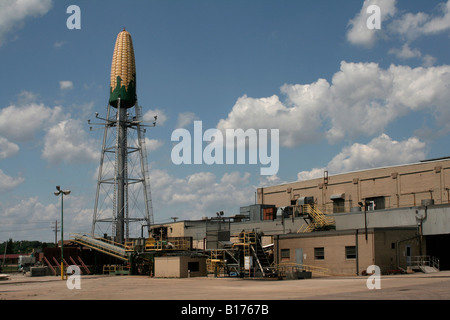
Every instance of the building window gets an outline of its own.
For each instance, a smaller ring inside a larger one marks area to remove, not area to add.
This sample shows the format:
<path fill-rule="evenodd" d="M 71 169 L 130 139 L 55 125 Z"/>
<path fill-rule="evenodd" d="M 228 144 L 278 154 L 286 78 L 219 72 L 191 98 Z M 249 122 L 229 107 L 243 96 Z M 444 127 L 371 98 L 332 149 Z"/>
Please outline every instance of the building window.
<path fill-rule="evenodd" d="M 336 199 L 333 199 L 333 213 L 340 213 L 345 212 L 345 200 L 340 198 Z"/>
<path fill-rule="evenodd" d="M 320 248 L 314 248 L 314 258 L 317 260 L 324 260 L 324 248 L 322 247 L 318 247 Z"/>
<path fill-rule="evenodd" d="M 346 245 L 345 250 L 346 259 L 356 259 L 356 247 L 354 246 L 347 246 Z"/>
<path fill-rule="evenodd" d="M 380 210 L 385 209 L 385 197 L 373 197 L 371 198 L 367 198 L 365 199 L 368 211 L 373 210 Z"/>
<path fill-rule="evenodd" d="M 191 272 L 198 272 L 200 271 L 199 262 L 188 262 L 188 270 Z"/>
<path fill-rule="evenodd" d="M 281 254 L 281 261 L 289 261 L 290 259 L 290 249 L 281 249 L 280 256 Z"/>

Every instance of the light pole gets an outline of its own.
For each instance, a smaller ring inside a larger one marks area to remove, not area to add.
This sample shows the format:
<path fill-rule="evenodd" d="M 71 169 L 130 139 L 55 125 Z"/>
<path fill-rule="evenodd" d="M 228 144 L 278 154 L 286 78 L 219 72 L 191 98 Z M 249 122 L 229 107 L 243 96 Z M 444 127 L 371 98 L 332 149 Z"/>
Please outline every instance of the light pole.
<path fill-rule="evenodd" d="M 363 204 L 363 202 L 360 202 L 358 203 L 361 207 L 364 206 L 364 222 L 365 234 L 365 238 L 366 242 L 368 240 L 367 231 L 367 203 L 365 199 Z"/>
<path fill-rule="evenodd" d="M 61 193 L 61 280 L 64 280 L 64 266 L 63 247 L 63 240 L 64 242 L 63 235 L 63 199 L 64 195 L 69 195 L 71 191 L 69 190 L 61 190 L 60 186 L 56 186 L 57 192 L 54 192 L 55 196 L 59 196 Z"/>

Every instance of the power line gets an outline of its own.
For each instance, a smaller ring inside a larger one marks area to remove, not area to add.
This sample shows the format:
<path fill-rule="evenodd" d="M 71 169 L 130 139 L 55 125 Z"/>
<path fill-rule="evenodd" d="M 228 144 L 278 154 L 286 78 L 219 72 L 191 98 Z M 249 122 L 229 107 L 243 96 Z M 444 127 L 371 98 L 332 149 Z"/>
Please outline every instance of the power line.
<path fill-rule="evenodd" d="M 58 226 L 58 222 L 59 221 L 55 220 L 55 224 L 53 228 L 53 230 L 55 233 L 55 245 L 57 245 L 57 240 Z"/>
<path fill-rule="evenodd" d="M 10 223 L 6 222 L 7 223 L 3 222 L 2 221 L 2 225 L 11 225 L 26 224 L 30 224 L 47 223 L 52 222 L 52 220 L 41 220 L 43 221 L 38 221 L 22 222 L 8 222 Z"/>

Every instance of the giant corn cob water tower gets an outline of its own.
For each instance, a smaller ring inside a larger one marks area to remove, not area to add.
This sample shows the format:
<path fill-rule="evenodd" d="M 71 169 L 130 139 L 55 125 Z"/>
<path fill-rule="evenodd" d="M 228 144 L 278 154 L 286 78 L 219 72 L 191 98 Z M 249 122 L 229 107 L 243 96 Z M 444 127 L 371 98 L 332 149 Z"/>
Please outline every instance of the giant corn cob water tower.
<path fill-rule="evenodd" d="M 96 118 L 103 121 L 99 124 L 104 126 L 104 132 L 101 156 L 99 168 L 91 234 L 110 235 L 113 241 L 123 244 L 130 236 L 130 230 L 133 223 L 134 231 L 142 230 L 145 225 L 148 229 L 153 222 L 152 204 L 145 141 L 145 128 L 154 126 L 156 122 L 150 125 L 144 124 L 142 110 L 137 101 L 136 86 L 136 69 L 133 44 L 130 33 L 125 29 L 117 35 L 112 61 L 110 83 L 110 95 L 105 119 L 96 114 Z"/>

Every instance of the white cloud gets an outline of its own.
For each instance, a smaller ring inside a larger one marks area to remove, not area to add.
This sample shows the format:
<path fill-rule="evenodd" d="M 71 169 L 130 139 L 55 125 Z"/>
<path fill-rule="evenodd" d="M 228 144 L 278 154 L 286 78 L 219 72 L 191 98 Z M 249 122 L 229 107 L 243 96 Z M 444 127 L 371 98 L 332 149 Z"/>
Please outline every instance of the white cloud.
<path fill-rule="evenodd" d="M 233 129 L 241 129 L 245 130 L 251 128 L 280 129 L 280 144 L 283 146 L 292 147 L 299 144 L 313 141 L 318 138 L 321 125 L 321 115 L 330 103 L 329 98 L 329 85 L 326 80 L 320 79 L 317 82 L 306 85 L 284 85 L 281 89 L 282 93 L 287 94 L 287 100 L 286 104 L 280 101 L 279 97 L 275 95 L 265 98 L 250 98 L 245 95 L 239 98 L 228 115 L 227 119 L 220 120 L 217 126 L 218 130 Z"/>
<path fill-rule="evenodd" d="M 401 41 L 408 41 L 399 49 L 391 49 L 389 53 L 394 54 L 398 57 L 403 59 L 416 58 L 421 58 L 424 66 L 428 67 L 433 65 L 437 59 L 428 54 L 422 54 L 419 50 L 410 48 L 408 43 L 422 36 L 432 35 L 450 31 L 450 0 L 445 3 L 440 3 L 437 7 L 434 14 L 429 14 L 424 12 L 410 13 L 411 12 L 404 13 L 398 12 L 395 5 L 395 0 L 365 0 L 360 12 L 349 22 L 350 27 L 347 33 L 347 41 L 353 44 L 368 47 L 372 47 L 377 39 L 383 38 L 387 39 L 396 38 Z M 379 5 L 381 12 L 381 19 L 383 22 L 381 29 L 376 29 L 370 30 L 366 25 L 367 19 L 371 16 L 366 11 L 368 6 L 374 4 Z"/>
<path fill-rule="evenodd" d="M 315 168 L 309 171 L 305 171 L 299 172 L 297 176 L 298 180 L 305 180 L 322 177 L 325 170 L 329 171 L 330 174 L 335 174 L 359 170 L 417 162 L 426 158 L 426 144 L 415 137 L 402 141 L 398 141 L 391 139 L 387 134 L 383 134 L 371 140 L 368 144 L 355 143 L 348 147 L 343 148 L 341 152 L 332 159 L 328 164 L 326 168 Z"/>
<path fill-rule="evenodd" d="M 19 150 L 19 146 L 16 144 L 9 141 L 5 138 L 0 136 L 0 159 L 5 159 L 10 157 L 16 154 Z"/>
<path fill-rule="evenodd" d="M 9 231 L 9 237 L 15 240 L 42 240 L 42 236 L 48 235 L 48 241 L 53 241 L 54 237 L 51 232 L 51 225 L 54 225 L 55 221 L 60 219 L 60 210 L 58 206 L 54 204 L 45 205 L 38 201 L 38 197 L 32 197 L 21 200 L 8 207 L 2 208 L 0 214 L 0 218 L 2 222 L 2 235 L 6 237 Z M 65 230 L 68 224 L 70 226 L 71 214 L 70 210 L 67 215 L 65 214 L 65 219 Z M 59 204 L 55 197 L 55 203 Z"/>
<path fill-rule="evenodd" d="M 273 175 L 271 176 L 260 176 L 259 181 L 259 187 L 266 187 L 270 186 L 284 184 L 288 182 L 286 181 L 282 181 L 277 175 Z"/>
<path fill-rule="evenodd" d="M 80 120 L 65 120 L 53 126 L 48 129 L 44 140 L 45 145 L 41 156 L 51 164 L 57 164 L 61 162 L 72 163 L 77 163 L 95 161 L 99 160 L 99 152 L 92 139 L 88 139 L 87 134 L 83 129 Z"/>
<path fill-rule="evenodd" d="M 239 213 L 240 206 L 248 205 L 254 197 L 255 187 L 250 184 L 249 179 L 251 174 L 235 172 L 226 173 L 220 178 L 210 172 L 201 172 L 195 173 L 184 178 L 177 178 L 171 175 L 166 170 L 150 170 L 152 194 L 155 211 L 160 216 L 155 216 L 155 221 L 159 220 L 161 215 L 176 216 L 183 219 L 199 219 L 205 216 L 214 216 L 216 211 L 224 211 L 228 216 Z M 168 213 L 165 208 L 171 208 Z"/>
<path fill-rule="evenodd" d="M 426 22 L 423 26 L 423 32 L 426 34 L 432 34 L 450 30 L 450 0 L 445 3 L 447 4 L 442 3 L 438 6 L 441 12 L 441 16 L 433 17 Z"/>
<path fill-rule="evenodd" d="M 419 49 L 412 49 L 410 48 L 408 43 L 405 43 L 402 47 L 401 49 L 392 49 L 388 51 L 390 52 L 388 53 L 393 54 L 400 58 L 405 59 L 416 58 L 420 58 L 422 55 Z"/>
<path fill-rule="evenodd" d="M 1 235 L 6 237 L 10 231 L 10 237 L 16 240 L 29 240 L 54 241 L 54 233 L 51 232 L 55 221 L 58 220 L 58 230 L 59 230 L 61 214 L 60 197 L 56 197 L 52 195 L 50 199 L 51 203 L 45 205 L 37 196 L 23 198 L 18 201 L 14 200 L 11 204 L 1 203 L 0 217 L 2 229 Z M 92 215 L 92 200 L 90 196 L 79 194 L 79 190 L 73 189 L 69 186 L 64 187 L 73 191 L 70 195 L 64 198 L 64 236 L 66 240 L 72 237 L 71 233 L 78 232 L 87 232 L 91 229 Z M 60 233 L 57 234 L 59 239 Z"/>
<path fill-rule="evenodd" d="M 61 107 L 50 108 L 43 105 L 32 102 L 25 105 L 18 106 L 12 105 L 9 106 L 0 110 L 0 135 L 14 141 L 25 141 L 32 140 L 37 132 L 42 129 L 45 125 L 50 124 L 62 117 L 61 111 L 62 111 Z"/>
<path fill-rule="evenodd" d="M 32 197 L 27 199 L 21 200 L 21 202 L 16 205 L 5 210 L 4 218 L 18 222 L 29 221 L 37 221 L 45 219 L 55 219 L 59 217 L 57 208 L 53 204 L 46 206 L 39 202 L 37 197 Z"/>
<path fill-rule="evenodd" d="M 428 54 L 424 55 L 423 56 L 419 49 L 414 49 L 410 48 L 409 44 L 405 43 L 402 47 L 401 49 L 395 49 L 397 48 L 390 49 L 388 53 L 393 54 L 397 57 L 401 59 L 405 59 L 418 58 L 422 59 L 423 63 L 423 66 L 428 67 L 429 67 L 433 66 L 436 61 L 436 58 Z"/>
<path fill-rule="evenodd" d="M 347 33 L 347 40 L 353 44 L 362 45 L 370 47 L 375 43 L 377 36 L 383 35 L 386 30 L 390 35 L 397 34 L 404 36 L 408 39 L 414 39 L 422 35 L 435 34 L 450 30 L 450 0 L 445 3 L 440 3 L 437 8 L 438 15 L 431 15 L 423 12 L 413 13 L 405 13 L 397 16 L 397 12 L 395 0 L 365 0 L 360 11 L 349 23 L 350 27 Z M 384 21 L 393 18 L 386 27 L 383 24 L 380 30 L 372 30 L 367 27 L 366 23 L 371 14 L 367 13 L 367 8 L 371 5 L 379 5 L 381 14 L 381 20 Z"/>
<path fill-rule="evenodd" d="M 0 169 L 0 193 L 3 193 L 13 189 L 22 183 L 25 179 L 21 177 L 15 178 L 13 178 L 7 175 Z"/>
<path fill-rule="evenodd" d="M 147 152 L 155 151 L 156 150 L 160 148 L 163 144 L 163 142 L 159 140 L 155 139 L 151 139 L 145 138 L 145 145 Z"/>
<path fill-rule="evenodd" d="M 434 16 L 423 12 L 413 13 L 406 13 L 394 21 L 390 27 L 392 31 L 405 36 L 410 39 L 413 39 L 423 35 L 435 34 L 450 30 L 450 0 L 445 3 L 440 3 L 437 8 L 438 14 Z"/>
<path fill-rule="evenodd" d="M 143 115 L 143 119 L 145 122 L 149 122 L 152 123 L 155 121 L 154 116 L 157 116 L 157 125 L 163 125 L 167 119 L 167 117 L 164 111 L 160 109 L 156 108 L 157 109 L 149 110 Z"/>
<path fill-rule="evenodd" d="M 331 83 L 323 79 L 310 84 L 283 85 L 281 92 L 287 97 L 283 103 L 276 94 L 267 98 L 251 98 L 244 95 L 239 98 L 226 118 L 219 121 L 217 127 L 221 130 L 229 128 L 238 129 L 261 128 L 280 129 L 280 146 L 293 147 L 301 144 L 314 142 L 324 137 L 331 143 L 336 143 L 348 137 L 353 138 L 364 136 L 370 137 L 381 134 L 389 124 L 410 112 L 426 111 L 435 116 L 438 124 L 444 128 L 450 120 L 450 113 L 448 106 L 450 95 L 448 88 L 450 81 L 450 66 L 422 67 L 415 68 L 391 65 L 387 70 L 374 63 L 349 63 L 342 61 L 340 70 L 333 75 Z"/>
<path fill-rule="evenodd" d="M 350 43 L 358 45 L 362 45 L 368 47 L 372 47 L 376 40 L 376 37 L 383 33 L 378 29 L 369 29 L 367 26 L 367 21 L 372 14 L 367 12 L 367 8 L 372 5 L 377 5 L 380 9 L 381 26 L 381 30 L 383 30 L 383 22 L 396 14 L 395 0 L 365 0 L 362 7 L 360 11 L 353 19 L 348 22 L 350 27 L 347 33 L 347 39 Z"/>
<path fill-rule="evenodd" d="M 302 181 L 314 179 L 318 178 L 323 177 L 325 169 L 326 171 L 327 169 L 325 168 L 313 168 L 312 170 L 308 171 L 302 171 L 297 174 L 297 177 L 298 181 Z"/>
<path fill-rule="evenodd" d="M 426 158 L 426 144 L 415 137 L 402 141 L 398 141 L 391 139 L 387 134 L 383 134 L 373 139 L 367 144 L 355 143 L 349 147 L 345 148 L 329 162 L 328 167 L 330 173 L 343 172 L 386 166 L 396 165 L 406 163 L 417 162 Z"/>
<path fill-rule="evenodd" d="M 420 12 L 415 14 L 409 13 L 404 14 L 398 18 L 394 19 L 388 27 L 389 31 L 394 34 L 398 34 L 405 37 L 410 40 L 415 38 L 424 33 L 421 31 L 423 24 L 430 18 L 427 14 Z"/>
<path fill-rule="evenodd" d="M 426 67 L 430 67 L 434 65 L 436 63 L 437 59 L 434 57 L 428 54 L 427 54 L 422 57 L 423 62 L 423 66 Z"/>
<path fill-rule="evenodd" d="M 60 90 L 68 90 L 73 88 L 73 82 L 71 81 L 65 80 L 67 81 L 61 81 L 59 82 L 60 86 Z"/>
<path fill-rule="evenodd" d="M 176 128 L 185 128 L 196 120 L 200 120 L 199 119 L 193 112 L 185 112 L 179 114 L 177 123 Z"/>
<path fill-rule="evenodd" d="M 23 27 L 25 19 L 29 17 L 35 17 L 39 16 L 44 15 L 49 11 L 52 6 L 52 0 L 29 0 L 25 1 L 21 0 L 2 0 L 0 3 L 0 47 L 6 42 L 6 35 L 11 32 L 16 28 Z"/>

